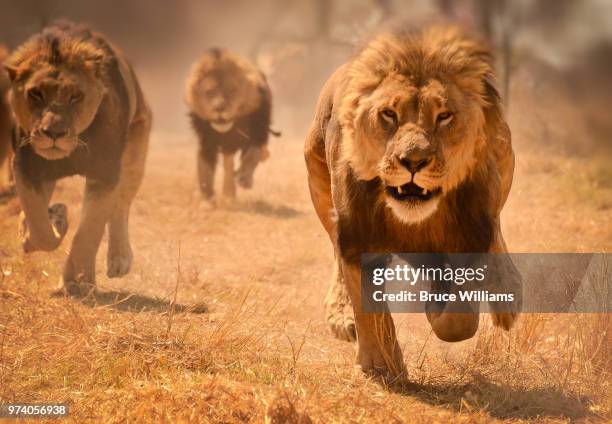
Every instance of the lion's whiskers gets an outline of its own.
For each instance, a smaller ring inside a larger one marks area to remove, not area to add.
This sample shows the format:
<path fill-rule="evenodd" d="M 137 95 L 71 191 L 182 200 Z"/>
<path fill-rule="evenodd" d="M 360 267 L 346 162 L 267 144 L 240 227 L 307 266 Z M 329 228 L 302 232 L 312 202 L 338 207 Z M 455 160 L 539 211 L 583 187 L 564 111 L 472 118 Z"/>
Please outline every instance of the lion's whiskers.
<path fill-rule="evenodd" d="M 89 145 L 84 141 L 78 137 L 76 137 L 77 145 L 77 147 L 84 147 L 87 152 L 89 152 Z"/>
<path fill-rule="evenodd" d="M 23 137 L 22 137 L 18 145 L 18 149 L 19 148 L 23 147 L 31 143 L 31 137 L 29 136 L 25 136 Z"/>

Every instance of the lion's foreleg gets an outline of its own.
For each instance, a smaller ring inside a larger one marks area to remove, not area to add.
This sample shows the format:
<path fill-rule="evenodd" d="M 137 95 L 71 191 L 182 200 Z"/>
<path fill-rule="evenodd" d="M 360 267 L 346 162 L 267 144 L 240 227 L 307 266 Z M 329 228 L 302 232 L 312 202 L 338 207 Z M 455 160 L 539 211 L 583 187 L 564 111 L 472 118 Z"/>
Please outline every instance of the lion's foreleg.
<path fill-rule="evenodd" d="M 522 282 L 519 274 L 507 253 L 506 247 L 498 224 L 495 236 L 489 252 L 491 262 L 487 279 L 486 290 L 495 293 L 515 293 L 516 302 L 500 304 L 496 302 L 489 302 L 492 320 L 494 325 L 509 330 L 518 317 L 518 310 L 521 304 Z M 474 336 L 479 326 L 479 302 L 468 303 L 464 302 L 447 302 L 441 310 L 435 310 L 433 306 L 425 312 L 435 334 L 443 341 L 454 342 L 465 340 Z M 452 289 L 458 297 L 458 286 L 452 284 Z"/>
<path fill-rule="evenodd" d="M 127 146 L 122 159 L 122 168 L 118 191 L 117 205 L 108 224 L 109 238 L 107 260 L 107 277 L 112 278 L 121 277 L 127 274 L 130 270 L 133 258 L 133 254 L 129 238 L 129 215 L 131 203 L 136 195 L 143 179 L 148 145 L 149 131 L 149 123 L 143 122 L 135 125 L 131 128 Z"/>
<path fill-rule="evenodd" d="M 203 145 L 198 155 L 198 161 L 197 166 L 198 172 L 199 186 L 202 194 L 205 201 L 211 201 L 214 196 L 214 180 L 217 157 L 217 149 L 212 147 Z"/>
<path fill-rule="evenodd" d="M 236 190 L 234 178 L 234 153 L 223 153 L 223 166 L 224 170 L 223 187 L 223 196 L 228 199 L 233 199 L 236 195 Z"/>
<path fill-rule="evenodd" d="M 21 223 L 24 241 L 23 248 L 26 253 L 37 251 L 51 251 L 56 249 L 61 243 L 67 231 L 68 226 L 66 206 L 62 204 L 58 204 L 48 207 L 49 201 L 54 191 L 55 181 L 42 182 L 39 188 L 33 187 L 29 182 L 25 181 L 19 170 L 15 168 L 15 183 L 22 210 Z"/>
<path fill-rule="evenodd" d="M 456 342 L 465 340 L 473 337 L 478 329 L 479 323 L 479 302 L 475 301 L 470 302 L 466 301 L 460 301 L 461 297 L 460 291 L 469 289 L 466 285 L 459 285 L 452 282 L 436 281 L 431 284 L 432 294 L 445 294 L 450 296 L 454 296 L 456 300 L 449 300 L 445 302 L 432 301 L 428 301 L 425 308 L 426 316 L 431 326 L 433 331 L 439 339 L 448 342 Z"/>
<path fill-rule="evenodd" d="M 79 228 L 74 237 L 68 258 L 65 265 L 63 276 L 64 288 L 69 294 L 77 296 L 87 294 L 95 285 L 95 259 L 106 224 L 114 211 L 117 204 L 117 197 L 118 191 L 116 187 L 112 189 L 102 188 L 87 180 Z"/>
<path fill-rule="evenodd" d="M 335 260 L 331 283 L 328 290 L 325 300 L 325 317 L 331 331 L 334 336 L 339 339 L 349 341 L 355 341 L 357 336 L 356 331 L 352 304 L 347 291 L 342 275 L 339 262 Z"/>
<path fill-rule="evenodd" d="M 342 260 L 341 268 L 348 293 L 351 299 L 354 311 L 357 336 L 357 363 L 364 372 L 372 372 L 395 378 L 400 378 L 405 375 L 405 368 L 402 353 L 398 342 L 392 317 L 390 313 L 363 313 L 361 302 L 361 270 L 357 264 L 348 264 Z"/>
<path fill-rule="evenodd" d="M 242 152 L 240 166 L 235 175 L 239 185 L 244 188 L 251 188 L 253 184 L 253 180 L 255 171 L 260 162 L 264 161 L 269 155 L 266 145 L 259 146 L 257 145 L 252 145 Z"/>
<path fill-rule="evenodd" d="M 117 206 L 110 219 L 108 225 L 108 233 L 109 237 L 108 241 L 107 264 L 107 277 L 112 278 L 118 278 L 123 276 L 130 272 L 133 257 L 133 252 L 130 244 L 128 227 L 129 217 L 129 212 L 132 200 L 120 199 Z"/>

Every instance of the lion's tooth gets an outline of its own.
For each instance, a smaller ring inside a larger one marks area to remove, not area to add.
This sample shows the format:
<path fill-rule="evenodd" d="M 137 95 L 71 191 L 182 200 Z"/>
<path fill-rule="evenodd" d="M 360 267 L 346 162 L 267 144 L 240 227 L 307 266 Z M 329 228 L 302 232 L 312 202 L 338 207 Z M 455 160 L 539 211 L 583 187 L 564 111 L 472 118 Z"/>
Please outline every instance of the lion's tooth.
<path fill-rule="evenodd" d="M 398 186 L 397 189 L 399 194 L 403 194 L 403 191 L 401 186 Z"/>
<path fill-rule="evenodd" d="M 423 195 L 427 195 L 428 193 L 428 191 L 425 187 L 423 190 Z"/>

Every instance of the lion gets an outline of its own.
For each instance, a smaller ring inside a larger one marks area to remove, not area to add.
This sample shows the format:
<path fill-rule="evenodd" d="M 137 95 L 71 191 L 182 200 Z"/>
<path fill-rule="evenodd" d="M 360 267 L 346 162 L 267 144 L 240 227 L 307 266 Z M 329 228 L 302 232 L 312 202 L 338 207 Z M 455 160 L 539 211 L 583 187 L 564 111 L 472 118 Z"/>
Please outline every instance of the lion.
<path fill-rule="evenodd" d="M 0 67 L 0 191 L 1 193 L 11 180 L 10 171 L 10 166 L 12 155 L 11 139 L 12 129 L 12 122 L 10 108 L 7 97 L 10 84 L 8 74 Z M 0 44 L 0 65 L 7 58 L 8 51 Z"/>
<path fill-rule="evenodd" d="M 414 31 L 393 31 L 377 35 L 347 63 L 337 70 L 322 89 L 315 116 L 304 147 L 310 193 L 315 210 L 333 245 L 335 262 L 331 285 L 326 298 L 326 319 L 336 337 L 357 342 L 357 363 L 363 370 L 399 376 L 406 370 L 390 313 L 363 313 L 362 306 L 360 256 L 364 253 L 412 252 L 416 253 L 507 252 L 500 228 L 500 212 L 508 196 L 513 177 L 514 159 L 509 128 L 503 117 L 489 52 L 486 47 L 454 27 L 432 26 Z M 434 332 L 441 340 L 452 342 L 472 338 L 478 327 L 479 316 L 477 308 L 473 313 L 456 313 L 447 305 L 442 311 L 425 311 Z M 508 330 L 517 318 L 517 311 L 496 312 L 492 311 L 493 323 Z M 521 278 L 514 278 L 509 284 L 516 290 Z"/>
<path fill-rule="evenodd" d="M 62 289 L 66 294 L 78 296 L 90 293 L 95 287 L 95 259 L 105 228 L 108 224 L 107 274 L 109 278 L 122 277 L 130 271 L 133 255 L 128 234 L 128 221 L 130 206 L 142 181 L 148 144 L 151 121 L 151 112 L 132 69 L 121 54 L 103 36 L 77 24 L 63 22 L 51 25 L 32 37 L 12 53 L 4 65 L 11 79 L 10 101 L 17 123 L 13 143 L 15 148 L 14 173 L 17 194 L 23 211 L 23 250 L 27 253 L 37 251 L 52 251 L 60 245 L 68 228 L 66 205 L 59 203 L 48 206 L 57 180 L 67 176 L 80 175 L 85 177 L 85 189 L 80 223 L 73 240 L 63 272 Z"/>
<path fill-rule="evenodd" d="M 211 48 L 194 65 L 186 84 L 186 101 L 190 111 L 191 123 L 199 139 L 198 170 L 199 186 L 204 199 L 207 203 L 214 204 L 214 175 L 218 154 L 222 152 L 224 168 L 223 196 L 228 199 L 234 199 L 236 194 L 235 179 L 242 188 L 252 188 L 254 172 L 259 163 L 269 156 L 267 145 L 269 133 L 280 135 L 270 129 L 271 113 L 271 91 L 263 73 L 246 60 L 224 49 Z M 237 171 L 234 170 L 234 154 L 241 151 L 241 162 Z"/>

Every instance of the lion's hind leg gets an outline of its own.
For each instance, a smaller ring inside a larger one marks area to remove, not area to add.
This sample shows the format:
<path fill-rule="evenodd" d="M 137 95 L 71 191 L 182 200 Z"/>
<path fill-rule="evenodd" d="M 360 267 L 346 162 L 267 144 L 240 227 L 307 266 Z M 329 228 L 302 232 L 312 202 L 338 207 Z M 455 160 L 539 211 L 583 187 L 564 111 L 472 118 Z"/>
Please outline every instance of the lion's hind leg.
<path fill-rule="evenodd" d="M 124 276 L 130 271 L 133 258 L 133 252 L 130 244 L 128 227 L 130 206 L 141 184 L 143 178 L 149 137 L 150 126 L 149 121 L 143 120 L 133 123 L 130 129 L 128 140 L 122 161 L 122 167 L 120 180 L 118 188 L 117 206 L 112 214 L 108 224 L 108 230 L 109 238 L 107 260 L 107 276 L 112 279 Z"/>
<path fill-rule="evenodd" d="M 332 276 L 332 280 L 325 299 L 325 317 L 331 331 L 334 336 L 339 339 L 351 342 L 355 341 L 357 337 L 353 309 L 345 284 L 343 280 L 340 266 L 336 260 Z"/>
<path fill-rule="evenodd" d="M 492 292 L 501 293 L 510 293 L 514 294 L 514 301 L 506 303 L 489 302 L 491 313 L 492 322 L 494 326 L 499 327 L 507 331 L 510 330 L 518 319 L 520 309 L 522 305 L 522 280 L 521 276 L 508 253 L 506 245 L 502 235 L 500 226 L 498 220 L 492 252 L 497 253 L 492 257 L 496 264 L 492 267 L 494 275 L 490 279 L 496 283 L 487 288 Z"/>
<path fill-rule="evenodd" d="M 215 193 L 214 189 L 215 171 L 217 162 L 218 148 L 216 145 L 207 144 L 205 140 L 201 140 L 201 144 L 197 159 L 198 184 L 203 198 L 202 205 L 205 209 L 213 209 L 215 205 Z"/>

